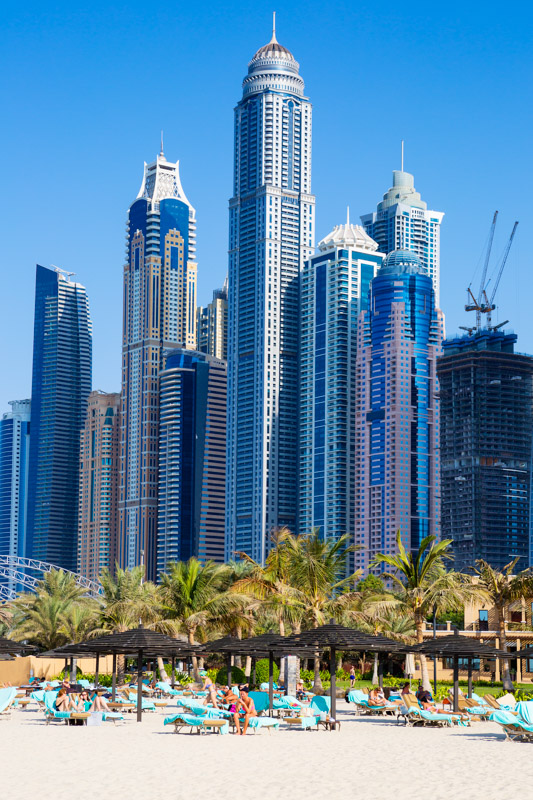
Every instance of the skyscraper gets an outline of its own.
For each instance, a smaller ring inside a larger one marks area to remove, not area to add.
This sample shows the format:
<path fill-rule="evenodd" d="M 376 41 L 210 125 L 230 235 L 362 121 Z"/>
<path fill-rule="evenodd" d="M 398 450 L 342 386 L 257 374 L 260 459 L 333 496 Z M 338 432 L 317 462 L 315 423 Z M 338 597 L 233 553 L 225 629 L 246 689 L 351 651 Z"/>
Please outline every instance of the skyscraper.
<path fill-rule="evenodd" d="M 358 333 L 356 408 L 356 444 L 355 543 L 364 547 L 354 555 L 356 566 L 368 571 L 369 564 L 378 552 L 392 554 L 396 552 L 396 534 L 399 530 L 406 550 L 416 551 L 424 537 L 431 534 L 438 536 L 440 528 L 439 479 L 439 427 L 436 368 L 436 361 L 441 352 L 444 325 L 442 313 L 436 309 L 432 284 L 419 258 L 412 252 L 397 250 L 388 255 L 376 277 L 372 281 L 369 308 L 360 314 Z"/>
<path fill-rule="evenodd" d="M 197 350 L 227 361 L 227 311 L 228 289 L 226 280 L 222 289 L 216 289 L 213 293 L 213 300 L 204 308 L 200 306 L 197 310 Z"/>
<path fill-rule="evenodd" d="M 228 465 L 226 503 L 226 556 L 231 557 L 236 550 L 243 551 L 262 562 L 268 549 L 270 531 L 285 524 L 294 530 L 297 524 L 298 416 L 298 278 L 304 263 L 313 253 L 315 197 L 311 194 L 311 104 L 304 94 L 304 83 L 293 55 L 276 41 L 275 31 L 270 42 L 255 52 L 243 82 L 243 96 L 235 108 L 234 189 L 230 209 L 228 328 Z"/>
<path fill-rule="evenodd" d="M 195 259 L 196 224 L 195 211 L 184 194 L 179 177 L 179 162 L 169 163 L 161 152 L 152 164 L 145 164 L 143 181 L 138 196 L 129 209 L 127 232 L 127 257 L 124 273 L 124 299 L 123 322 L 120 495 L 119 502 L 119 560 L 122 567 L 131 567 L 140 563 L 144 553 L 148 578 L 155 577 L 156 561 L 159 411 L 159 372 L 163 365 L 163 348 L 179 345 L 194 349 L 196 345 L 196 266 Z"/>
<path fill-rule="evenodd" d="M 379 250 L 386 254 L 401 248 L 414 251 L 420 259 L 427 273 L 431 277 L 435 294 L 435 301 L 438 308 L 440 292 L 440 226 L 444 213 L 427 209 L 427 203 L 422 200 L 420 194 L 414 189 L 414 176 L 404 171 L 402 162 L 402 170 L 393 170 L 393 186 L 384 195 L 375 212 L 361 216 L 361 220 L 366 231 L 378 244 Z"/>
<path fill-rule="evenodd" d="M 37 265 L 36 286 L 31 409 L 31 428 L 28 503 L 28 521 L 26 555 L 75 572 L 77 563 L 78 496 L 80 433 L 84 423 L 92 373 L 92 331 L 87 293 L 82 285 L 71 281 L 68 273 Z"/>
<path fill-rule="evenodd" d="M 377 251 L 377 245 L 359 225 L 347 224 L 339 225 L 318 244 L 319 253 L 306 262 L 301 278 L 300 319 L 301 325 L 300 352 L 300 429 L 299 530 L 304 533 L 318 527 L 325 539 L 337 539 L 345 533 L 353 535 L 355 491 L 354 479 L 355 457 L 355 380 L 358 314 L 367 307 L 370 283 L 385 257 Z"/>
<path fill-rule="evenodd" d="M 211 559 L 217 562 L 224 562 L 226 414 L 227 369 L 225 361 L 197 352 L 176 348 L 168 352 L 165 369 L 160 374 L 160 442 L 157 565 L 158 575 L 167 568 L 169 562 L 195 557 L 203 561 Z"/>
<path fill-rule="evenodd" d="M 30 431 L 31 400 L 10 401 L 12 410 L 3 414 L 0 424 L 0 555 L 26 556 L 27 498 Z M 0 577 L 0 585 L 7 585 L 12 589 L 16 588 L 14 582 Z"/>
<path fill-rule="evenodd" d="M 78 540 L 78 572 L 90 580 L 98 581 L 102 569 L 107 568 L 114 571 L 117 554 L 118 522 L 119 426 L 120 393 L 90 392 L 84 428 L 81 433 L 80 456 L 79 519 Z"/>
<path fill-rule="evenodd" d="M 518 336 L 501 330 L 481 329 L 474 334 L 445 341 L 443 355 L 437 362 L 440 387 L 441 434 L 442 537 L 453 539 L 454 569 L 467 570 L 480 557 L 497 569 L 501 569 L 515 557 L 520 558 L 515 570 L 521 570 L 529 566 L 533 554 L 530 550 L 533 411 L 533 357 L 513 352 Z"/>

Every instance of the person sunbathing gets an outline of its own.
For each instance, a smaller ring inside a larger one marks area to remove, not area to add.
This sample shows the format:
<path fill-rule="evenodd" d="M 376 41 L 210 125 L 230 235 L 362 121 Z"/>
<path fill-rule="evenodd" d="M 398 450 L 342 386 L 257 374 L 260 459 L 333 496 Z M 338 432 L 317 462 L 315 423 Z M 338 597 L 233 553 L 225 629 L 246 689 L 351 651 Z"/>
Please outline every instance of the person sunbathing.
<path fill-rule="evenodd" d="M 65 688 L 61 688 L 58 693 L 55 700 L 55 707 L 57 711 L 63 712 L 67 712 L 71 710 L 72 703 L 70 698 Z M 77 710 L 75 703 L 73 710 Z"/>
<path fill-rule="evenodd" d="M 371 706 L 376 706 L 378 707 L 386 705 L 386 699 L 382 689 L 379 687 L 373 687 L 369 694 L 368 705 Z"/>
<path fill-rule="evenodd" d="M 215 685 L 209 676 L 206 676 L 204 682 L 203 686 L 203 690 L 207 691 L 207 695 L 204 701 L 204 705 L 207 705 L 210 701 L 214 708 L 218 708 L 217 698 L 216 693 L 216 687 Z"/>
<path fill-rule="evenodd" d="M 257 717 L 257 711 L 256 711 L 253 699 L 249 695 L 247 689 L 241 689 L 240 693 L 241 713 L 244 711 L 244 725 L 242 735 L 246 734 L 248 728 L 250 717 Z"/>
<path fill-rule="evenodd" d="M 98 692 L 95 692 L 92 697 L 92 704 L 90 708 L 91 712 L 97 711 L 98 712 L 105 712 L 109 713 L 111 711 L 106 700 L 104 696 L 99 694 Z"/>
<path fill-rule="evenodd" d="M 240 728 L 239 713 L 241 706 L 241 701 L 235 694 L 230 687 L 226 687 L 225 691 L 223 692 L 222 701 L 224 704 L 228 704 L 228 710 L 233 716 L 236 729 L 235 733 L 239 736 L 241 732 Z"/>
<path fill-rule="evenodd" d="M 88 691 L 84 689 L 79 694 L 77 702 L 74 695 L 71 695 L 71 707 L 73 711 L 85 713 L 86 709 L 86 703 L 90 703 Z"/>

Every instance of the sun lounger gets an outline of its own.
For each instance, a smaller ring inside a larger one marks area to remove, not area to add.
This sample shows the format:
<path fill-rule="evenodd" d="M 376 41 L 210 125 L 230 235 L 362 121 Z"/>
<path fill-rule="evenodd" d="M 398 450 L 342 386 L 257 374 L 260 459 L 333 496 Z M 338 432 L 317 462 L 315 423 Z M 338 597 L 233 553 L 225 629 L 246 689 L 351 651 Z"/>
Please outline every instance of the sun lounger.
<path fill-rule="evenodd" d="M 210 729 L 214 729 L 223 735 L 229 733 L 229 724 L 228 720 L 221 717 L 215 717 L 204 715 L 199 716 L 191 714 L 180 714 L 169 717 L 165 717 L 164 725 L 173 724 L 175 733 L 178 733 L 182 727 L 187 726 L 191 728 L 191 734 L 194 727 L 198 733 L 205 732 Z"/>
<path fill-rule="evenodd" d="M 258 717 L 251 717 L 249 720 L 249 726 L 253 731 L 255 735 L 257 729 L 262 728 L 267 728 L 269 734 L 272 728 L 279 730 L 280 720 L 268 717 L 256 716 Z"/>
<path fill-rule="evenodd" d="M 287 717 L 282 721 L 292 727 L 299 727 L 302 729 L 310 729 L 314 727 L 318 730 L 319 718 L 318 716 L 297 716 L 293 717 Z"/>
<path fill-rule="evenodd" d="M 503 710 L 493 712 L 490 719 L 501 726 L 507 740 L 514 741 L 533 741 L 533 725 L 526 722 L 518 715 L 502 709 Z"/>
<path fill-rule="evenodd" d="M 268 693 L 264 692 L 251 691 L 248 696 L 253 700 L 256 711 L 259 716 L 269 709 L 269 697 Z"/>
<path fill-rule="evenodd" d="M 141 707 L 143 711 L 154 711 L 155 713 L 156 708 L 154 702 L 148 699 L 141 698 Z M 128 696 L 128 701 L 135 704 L 135 709 L 137 706 L 137 694 L 131 691 Z"/>
<path fill-rule="evenodd" d="M 6 720 L 10 718 L 12 709 L 17 693 L 17 689 L 14 687 L 7 687 L 0 690 L 0 718 Z"/>

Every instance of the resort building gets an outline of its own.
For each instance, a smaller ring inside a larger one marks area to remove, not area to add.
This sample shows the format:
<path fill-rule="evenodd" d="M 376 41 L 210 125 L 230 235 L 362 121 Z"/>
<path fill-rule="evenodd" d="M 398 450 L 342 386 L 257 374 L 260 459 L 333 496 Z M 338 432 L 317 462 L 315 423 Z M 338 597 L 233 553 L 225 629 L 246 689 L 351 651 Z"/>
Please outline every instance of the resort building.
<path fill-rule="evenodd" d="M 27 513 L 29 455 L 31 402 L 28 398 L 23 400 L 10 401 L 11 411 L 4 413 L 0 422 L 0 554 L 16 557 L 25 556 Z M 4 586 L 10 591 L 16 590 L 16 582 L 12 579 L 0 577 L 0 587 Z"/>
<path fill-rule="evenodd" d="M 436 305 L 439 306 L 440 284 L 440 227 L 444 213 L 430 210 L 414 187 L 414 176 L 404 171 L 402 166 L 402 170 L 393 170 L 393 185 L 384 195 L 375 212 L 361 216 L 363 226 L 368 234 L 377 242 L 379 250 L 386 254 L 396 249 L 412 250 L 417 254 L 433 283 Z"/>
<path fill-rule="evenodd" d="M 118 511 L 119 435 L 120 394 L 97 391 L 89 393 L 85 425 L 81 433 L 80 454 L 79 524 L 78 535 L 78 573 L 91 580 L 97 582 L 104 567 L 114 572 L 117 557 Z"/>
<path fill-rule="evenodd" d="M 260 562 L 265 559 L 273 529 L 284 525 L 295 531 L 298 519 L 298 403 L 299 273 L 314 251 L 314 221 L 315 199 L 311 192 L 311 160 L 312 110 L 297 63 L 290 51 L 278 43 L 274 32 L 270 42 L 255 52 L 243 82 L 243 96 L 235 108 L 234 187 L 230 207 L 228 325 L 228 443 L 227 458 L 226 559 L 234 556 L 235 551 L 244 551 Z"/>
<path fill-rule="evenodd" d="M 159 373 L 164 363 L 163 352 L 166 347 L 177 346 L 194 349 L 196 345 L 196 213 L 184 194 L 179 175 L 179 162 L 170 163 L 161 152 L 154 162 L 145 165 L 143 181 L 137 197 L 129 209 L 127 229 L 127 250 L 124 274 L 124 300 L 122 366 L 119 522 L 119 561 L 122 567 L 130 568 L 145 561 L 147 578 L 154 579 L 156 571 L 159 410 Z"/>
<path fill-rule="evenodd" d="M 84 424 L 92 376 L 92 330 L 87 293 L 84 287 L 70 279 L 71 274 L 37 265 L 31 407 L 31 429 L 28 484 L 28 519 L 25 556 L 75 572 L 77 564 L 78 502 L 80 433 Z"/>
<path fill-rule="evenodd" d="M 359 313 L 367 308 L 370 284 L 385 257 L 377 251 L 377 245 L 360 226 L 351 224 L 348 219 L 346 224 L 336 226 L 332 232 L 318 243 L 319 254 L 306 261 L 301 278 L 300 307 L 300 391 L 299 414 L 300 428 L 299 529 L 302 534 L 318 528 L 325 539 L 337 539 L 346 533 L 354 534 L 355 476 L 355 405 L 357 326 Z"/>
<path fill-rule="evenodd" d="M 442 536 L 453 540 L 454 569 L 467 570 L 478 559 L 484 559 L 497 569 L 501 569 L 514 558 L 520 557 L 515 570 L 526 569 L 532 562 L 531 533 L 531 502 L 533 414 L 533 357 L 513 352 L 518 336 L 501 330 L 482 329 L 472 334 L 444 341 L 443 357 L 438 360 L 441 418 L 440 448 L 441 460 Z"/>
<path fill-rule="evenodd" d="M 227 340 L 228 284 L 227 278 L 222 289 L 216 289 L 213 293 L 213 300 L 205 307 L 197 307 L 197 350 L 223 360 L 227 360 Z"/>
<path fill-rule="evenodd" d="M 165 369 L 160 373 L 159 487 L 158 512 L 157 571 L 159 577 L 171 561 L 185 560 L 194 557 L 204 561 L 224 562 L 225 484 L 227 374 L 225 361 L 202 353 L 177 348 L 167 352 Z"/>
<path fill-rule="evenodd" d="M 402 543 L 407 550 L 416 551 L 426 535 L 440 536 L 439 467 L 439 419 L 438 415 L 436 361 L 441 352 L 444 325 L 442 313 L 435 308 L 433 284 L 419 258 L 413 252 L 398 250 L 389 254 L 372 282 L 368 309 L 360 313 L 358 329 L 355 424 L 355 543 L 363 548 L 355 553 L 355 565 L 368 573 L 370 564 L 378 552 L 392 554 L 396 552 L 396 533 L 400 530 Z"/>

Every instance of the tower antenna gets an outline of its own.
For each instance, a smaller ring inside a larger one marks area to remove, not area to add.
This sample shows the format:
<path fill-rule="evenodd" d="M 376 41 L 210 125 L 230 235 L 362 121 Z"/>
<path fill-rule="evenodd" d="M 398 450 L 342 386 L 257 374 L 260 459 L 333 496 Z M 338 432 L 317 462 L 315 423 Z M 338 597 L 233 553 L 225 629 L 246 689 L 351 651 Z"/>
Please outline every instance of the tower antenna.
<path fill-rule="evenodd" d="M 274 10 L 273 15 L 273 21 L 272 42 L 276 42 L 276 13 Z"/>
<path fill-rule="evenodd" d="M 402 140 L 401 143 L 401 170 L 403 173 L 404 169 L 404 140 Z"/>
<path fill-rule="evenodd" d="M 350 209 L 348 204 L 347 209 L 347 218 L 346 225 L 349 226 L 350 222 Z"/>
<path fill-rule="evenodd" d="M 160 156 L 162 156 L 164 155 L 163 138 L 163 130 L 161 130 L 161 141 Z"/>

